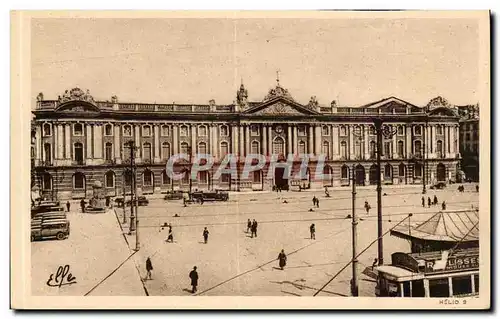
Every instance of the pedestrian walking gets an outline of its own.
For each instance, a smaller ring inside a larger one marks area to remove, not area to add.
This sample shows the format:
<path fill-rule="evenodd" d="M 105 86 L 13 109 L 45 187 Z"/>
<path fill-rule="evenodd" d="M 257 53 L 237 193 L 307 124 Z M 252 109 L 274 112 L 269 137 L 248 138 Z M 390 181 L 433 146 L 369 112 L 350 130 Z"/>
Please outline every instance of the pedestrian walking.
<path fill-rule="evenodd" d="M 152 263 L 150 257 L 148 257 L 146 261 L 146 266 L 147 274 L 146 279 L 150 278 L 149 279 L 151 280 L 152 278 L 152 274 L 151 272 L 153 269 Z"/>
<path fill-rule="evenodd" d="M 67 210 L 68 213 L 70 210 L 70 206 L 71 206 L 69 201 L 68 200 L 66 204 Z"/>
<path fill-rule="evenodd" d="M 314 239 L 315 241 L 315 224 L 311 224 L 310 229 L 311 239 Z"/>
<path fill-rule="evenodd" d="M 166 238 L 166 242 L 170 242 L 169 241 L 173 243 L 173 235 L 172 226 L 169 226 L 169 230 L 167 240 Z"/>
<path fill-rule="evenodd" d="M 428 197 L 428 207 L 431 207 L 432 203 L 431 199 L 432 198 Z"/>
<path fill-rule="evenodd" d="M 319 198 L 316 198 L 316 207 L 319 208 L 319 200 L 320 202 Z"/>
<path fill-rule="evenodd" d="M 446 210 L 446 203 L 444 200 L 442 203 L 442 210 Z"/>
<path fill-rule="evenodd" d="M 422 207 L 426 208 L 425 207 L 425 198 L 423 195 L 421 199 L 422 205 Z"/>
<path fill-rule="evenodd" d="M 83 199 L 81 199 L 80 204 L 82 212 L 83 214 L 85 211 L 85 200 Z"/>
<path fill-rule="evenodd" d="M 434 205 L 437 205 L 438 203 L 438 199 L 436 195 L 434 195 L 433 202 Z"/>
<path fill-rule="evenodd" d="M 313 207 L 317 206 L 316 205 L 316 201 L 318 199 L 314 196 L 313 195 L 312 204 L 313 202 Z"/>
<path fill-rule="evenodd" d="M 203 233 L 204 243 L 207 244 L 209 232 L 207 229 L 207 227 L 205 227 Z"/>
<path fill-rule="evenodd" d="M 286 265 L 287 257 L 283 249 L 282 249 L 279 255 L 278 254 L 279 266 L 282 271 L 283 269 Z"/>
<path fill-rule="evenodd" d="M 197 267 L 195 266 L 194 266 L 192 271 L 189 273 L 189 277 L 191 280 L 192 291 L 190 292 L 194 293 L 197 291 L 198 279 Z"/>
<path fill-rule="evenodd" d="M 366 211 L 366 212 L 368 215 L 371 208 L 370 203 L 369 205 L 368 201 L 365 201 L 364 207 Z"/>
<path fill-rule="evenodd" d="M 256 238 L 257 236 L 257 232 L 258 224 L 256 220 L 254 218 L 252 225 L 252 239 L 254 236 L 254 234 Z"/>
<path fill-rule="evenodd" d="M 246 231 L 247 233 L 250 232 L 250 231 L 252 227 L 252 223 L 250 219 L 248 219 L 247 224 L 247 229 Z"/>
<path fill-rule="evenodd" d="M 476 185 L 476 192 L 479 192 L 479 185 Z"/>

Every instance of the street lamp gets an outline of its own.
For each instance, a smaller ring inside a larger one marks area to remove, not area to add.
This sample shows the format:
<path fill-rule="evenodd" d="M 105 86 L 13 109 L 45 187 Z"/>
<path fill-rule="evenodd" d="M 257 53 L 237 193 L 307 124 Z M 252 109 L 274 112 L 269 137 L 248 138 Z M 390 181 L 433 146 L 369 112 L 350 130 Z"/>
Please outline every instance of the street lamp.
<path fill-rule="evenodd" d="M 192 169 L 192 147 L 188 145 L 187 150 L 189 154 L 189 191 L 190 195 L 192 191 L 192 175 L 191 177 Z"/>
<path fill-rule="evenodd" d="M 357 256 L 357 226 L 358 222 L 356 216 L 356 167 L 353 163 L 352 170 L 352 229 L 352 273 L 351 290 L 352 296 L 357 297 L 359 294 L 358 286 L 357 267 L 357 261 L 358 263 Z"/>
<path fill-rule="evenodd" d="M 381 174 L 381 154 L 383 147 L 382 142 L 384 138 L 390 138 L 396 134 L 397 130 L 395 127 L 387 125 L 383 125 L 383 120 L 380 118 L 372 118 L 375 126 L 377 141 L 377 151 L 376 149 L 377 157 L 377 210 L 378 232 L 378 264 L 383 266 L 383 244 L 382 205 L 382 197 Z"/>

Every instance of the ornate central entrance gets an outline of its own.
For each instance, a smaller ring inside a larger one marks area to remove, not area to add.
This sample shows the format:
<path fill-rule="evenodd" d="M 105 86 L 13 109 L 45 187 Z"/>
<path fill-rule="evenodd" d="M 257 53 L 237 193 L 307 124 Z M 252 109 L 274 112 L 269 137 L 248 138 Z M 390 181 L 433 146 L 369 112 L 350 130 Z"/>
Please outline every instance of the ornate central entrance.
<path fill-rule="evenodd" d="M 280 188 L 282 189 L 286 189 L 288 186 L 288 176 L 285 176 L 285 168 L 283 167 L 276 167 L 275 169 L 274 176 L 275 186 Z"/>

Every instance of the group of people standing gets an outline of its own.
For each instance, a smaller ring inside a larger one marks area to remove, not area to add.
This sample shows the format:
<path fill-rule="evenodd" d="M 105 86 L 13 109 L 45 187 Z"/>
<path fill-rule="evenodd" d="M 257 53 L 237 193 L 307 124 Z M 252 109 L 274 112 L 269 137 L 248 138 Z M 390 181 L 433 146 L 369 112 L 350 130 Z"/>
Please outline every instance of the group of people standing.
<path fill-rule="evenodd" d="M 319 200 L 315 195 L 312 200 L 313 206 L 314 207 L 319 208 Z"/>
<path fill-rule="evenodd" d="M 427 207 L 435 206 L 438 205 L 438 199 L 436 195 L 435 194 L 433 198 L 432 201 L 430 197 L 427 197 Z M 422 207 L 426 208 L 425 207 L 425 198 L 423 195 L 421 199 Z M 443 201 L 441 207 L 442 205 L 442 210 L 446 210 L 446 203 L 447 202 Z"/>
<path fill-rule="evenodd" d="M 250 219 L 248 219 L 247 224 L 247 234 L 250 230 L 251 234 L 251 238 L 255 237 L 253 236 L 257 237 L 257 233 L 258 223 L 254 218 L 252 222 Z"/>

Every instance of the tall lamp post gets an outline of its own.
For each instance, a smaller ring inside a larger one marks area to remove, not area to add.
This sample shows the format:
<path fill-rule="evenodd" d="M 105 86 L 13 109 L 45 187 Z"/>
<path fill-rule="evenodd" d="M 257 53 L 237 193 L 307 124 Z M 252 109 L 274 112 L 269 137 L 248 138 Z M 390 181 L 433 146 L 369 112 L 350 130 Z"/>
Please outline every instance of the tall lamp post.
<path fill-rule="evenodd" d="M 356 168 L 354 163 L 352 169 L 352 256 L 353 254 L 352 261 L 352 273 L 351 292 L 353 297 L 357 297 L 359 294 L 358 286 L 357 267 L 357 225 L 358 223 L 356 215 Z"/>
<path fill-rule="evenodd" d="M 381 155 L 383 148 L 382 142 L 384 138 L 390 138 L 396 134 L 397 130 L 395 127 L 387 125 L 383 125 L 383 120 L 380 118 L 374 118 L 373 121 L 375 126 L 377 141 L 377 147 L 376 151 L 377 155 L 377 208 L 378 233 L 377 231 L 378 239 L 378 264 L 383 266 L 383 244 L 382 205 L 382 198 L 381 165 Z"/>
<path fill-rule="evenodd" d="M 136 234 L 136 250 L 139 250 L 140 247 L 138 225 L 138 202 L 136 194 L 137 194 L 136 172 L 135 153 L 138 148 L 135 145 L 134 141 L 129 141 L 127 144 L 130 149 L 130 166 L 132 175 L 131 188 L 131 210 L 129 230 L 129 236 L 134 230 Z M 133 214 L 135 210 L 135 215 Z"/>
<path fill-rule="evenodd" d="M 427 135 L 428 127 L 428 118 L 426 118 L 425 122 L 425 126 L 423 134 L 423 150 L 422 155 L 423 153 L 422 159 L 423 163 L 422 168 L 423 166 L 423 175 L 422 173 L 423 179 L 423 183 L 422 194 L 426 194 L 426 183 L 428 183 L 427 176 L 428 173 L 426 155 L 427 157 L 427 146 L 428 148 L 427 142 L 429 138 Z"/>

